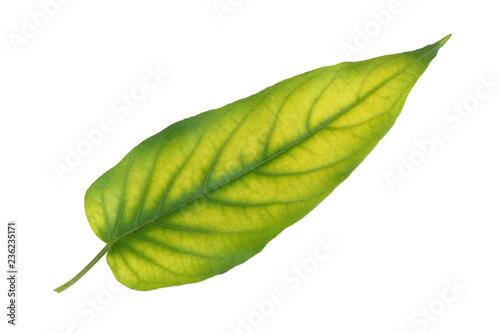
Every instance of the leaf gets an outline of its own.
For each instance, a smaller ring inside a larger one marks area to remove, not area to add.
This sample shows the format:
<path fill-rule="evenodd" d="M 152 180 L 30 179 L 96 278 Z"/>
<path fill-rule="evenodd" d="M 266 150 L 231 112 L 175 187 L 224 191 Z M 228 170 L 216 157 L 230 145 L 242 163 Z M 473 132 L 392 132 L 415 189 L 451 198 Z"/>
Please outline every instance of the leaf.
<path fill-rule="evenodd" d="M 281 82 L 254 95 L 223 107 L 177 122 L 138 145 L 121 161 L 92 184 L 85 195 L 85 211 L 90 224 L 96 235 L 107 244 L 94 260 L 73 279 L 56 290 L 63 291 L 79 279 L 105 254 L 109 265 L 117 279 L 131 289 L 146 290 L 197 282 L 227 271 L 258 253 L 283 230 L 301 219 L 331 193 L 363 160 L 395 122 L 412 87 L 450 35 L 438 42 L 415 51 L 317 69 Z"/>

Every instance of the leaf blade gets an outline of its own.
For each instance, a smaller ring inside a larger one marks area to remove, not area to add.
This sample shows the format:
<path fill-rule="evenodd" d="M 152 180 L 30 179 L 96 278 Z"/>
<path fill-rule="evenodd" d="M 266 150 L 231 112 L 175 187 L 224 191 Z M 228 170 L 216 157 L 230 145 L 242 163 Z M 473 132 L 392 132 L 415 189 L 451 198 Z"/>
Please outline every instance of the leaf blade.
<path fill-rule="evenodd" d="M 281 82 L 254 95 L 216 110 L 212 110 L 174 124 L 134 148 L 123 160 L 93 183 L 85 195 L 85 210 L 90 224 L 97 236 L 108 244 L 107 262 L 118 280 L 130 288 L 144 290 L 196 282 L 224 272 L 252 257 L 284 229 L 302 218 L 332 192 L 362 161 L 391 127 L 399 114 L 412 87 L 449 36 L 440 41 L 415 51 L 381 57 L 356 63 L 344 63 L 311 71 Z"/>

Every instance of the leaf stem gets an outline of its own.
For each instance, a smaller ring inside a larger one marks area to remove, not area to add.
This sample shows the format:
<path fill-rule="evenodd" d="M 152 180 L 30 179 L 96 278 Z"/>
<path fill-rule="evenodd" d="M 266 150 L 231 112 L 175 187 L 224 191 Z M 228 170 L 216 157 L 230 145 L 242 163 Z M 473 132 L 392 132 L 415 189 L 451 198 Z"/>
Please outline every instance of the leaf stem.
<path fill-rule="evenodd" d="M 75 283 L 93 267 L 109 250 L 113 244 L 112 242 L 106 245 L 92 260 L 89 264 L 82 269 L 77 275 L 67 282 L 54 290 L 58 293 L 62 292 L 70 287 Z"/>

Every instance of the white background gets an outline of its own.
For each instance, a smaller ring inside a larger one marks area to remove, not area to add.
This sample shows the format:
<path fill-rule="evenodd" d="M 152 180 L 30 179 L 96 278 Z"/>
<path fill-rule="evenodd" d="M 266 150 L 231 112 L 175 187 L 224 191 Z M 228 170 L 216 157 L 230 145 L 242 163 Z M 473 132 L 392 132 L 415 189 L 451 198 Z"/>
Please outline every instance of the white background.
<path fill-rule="evenodd" d="M 5 261 L 5 224 L 10 220 L 19 221 L 19 290 L 18 327 L 6 325 L 6 285 L 3 279 L 0 292 L 2 331 L 15 332 L 237 332 L 242 320 L 252 324 L 239 332 L 498 332 L 500 306 L 499 177 L 499 85 L 493 87 L 490 96 L 477 100 L 475 91 L 487 92 L 480 79 L 500 81 L 498 62 L 500 58 L 498 10 L 492 0 L 461 1 L 401 0 L 395 8 L 389 0 L 337 1 L 304 1 L 222 0 L 232 8 L 220 16 L 212 0 L 178 1 L 67 1 L 41 28 L 15 48 L 13 36 L 22 36 L 24 26 L 42 11 L 39 1 L 3 1 L 0 5 L 0 90 L 0 137 L 2 158 L 0 176 L 1 261 Z M 454 33 L 412 91 L 396 125 L 359 168 L 312 213 L 276 238 L 259 255 L 225 274 L 196 284 L 143 293 L 118 287 L 104 259 L 82 279 L 61 295 L 51 291 L 82 269 L 103 246 L 86 221 L 82 200 L 86 189 L 99 176 L 118 162 L 134 145 L 176 121 L 242 98 L 284 79 L 318 67 L 416 49 L 440 39 L 450 33 Z M 55 162 L 64 163 L 68 147 L 74 148 L 85 139 L 82 131 L 95 129 L 107 117 L 113 122 L 113 130 L 60 181 L 52 168 Z M 148 66 L 170 73 L 126 118 L 112 111 L 115 101 L 142 83 Z M 285 278 L 296 264 L 311 263 L 318 239 L 338 240 L 340 247 L 311 271 L 296 290 Z M 396 175 L 402 159 L 423 157 L 414 141 L 430 139 L 435 129 L 441 129 L 447 137 L 392 189 L 386 179 L 388 171 Z M 254 303 L 269 299 L 274 289 L 284 292 L 284 301 L 264 316 Z M 472 110 L 467 117 L 451 121 L 449 109 L 467 103 Z M 453 295 L 445 281 L 467 287 Z M 394 12 L 378 24 L 373 13 Z M 348 44 L 358 49 L 354 54 L 342 51 Z M 364 41 L 358 32 L 368 29 L 370 35 Z M 418 313 L 430 307 L 428 320 Z"/>

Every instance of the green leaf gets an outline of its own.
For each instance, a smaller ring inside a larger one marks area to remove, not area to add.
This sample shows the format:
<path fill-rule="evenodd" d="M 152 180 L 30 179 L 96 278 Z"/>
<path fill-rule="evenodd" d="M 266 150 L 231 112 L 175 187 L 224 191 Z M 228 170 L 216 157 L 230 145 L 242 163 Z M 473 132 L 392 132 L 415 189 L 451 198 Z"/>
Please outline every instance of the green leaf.
<path fill-rule="evenodd" d="M 90 224 L 96 235 L 107 244 L 92 262 L 73 279 L 55 291 L 63 291 L 85 274 L 104 254 L 116 278 L 130 289 L 146 290 L 197 282 L 225 272 L 260 252 L 268 242 L 289 226 L 300 220 L 332 192 L 363 160 L 395 122 L 412 87 L 450 35 L 438 42 L 415 51 L 317 69 L 281 82 L 254 95 L 223 107 L 177 122 L 138 145 L 121 161 L 92 184 L 85 195 L 85 211 Z"/>

